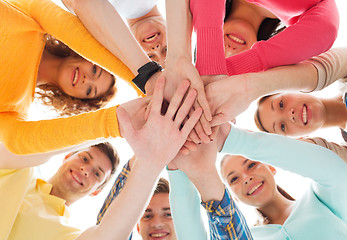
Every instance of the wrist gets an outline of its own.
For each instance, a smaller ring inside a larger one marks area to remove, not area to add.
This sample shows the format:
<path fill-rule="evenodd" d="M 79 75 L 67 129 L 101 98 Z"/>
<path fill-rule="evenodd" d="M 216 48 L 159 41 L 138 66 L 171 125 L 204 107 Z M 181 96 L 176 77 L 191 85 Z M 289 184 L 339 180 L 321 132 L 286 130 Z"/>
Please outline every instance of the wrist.
<path fill-rule="evenodd" d="M 157 62 L 153 61 L 149 62 L 148 62 L 142 66 L 137 70 L 138 74 L 132 81 L 142 92 L 146 94 L 146 90 L 145 87 L 147 83 L 147 82 L 155 73 L 160 72 L 162 71 L 162 67 Z"/>

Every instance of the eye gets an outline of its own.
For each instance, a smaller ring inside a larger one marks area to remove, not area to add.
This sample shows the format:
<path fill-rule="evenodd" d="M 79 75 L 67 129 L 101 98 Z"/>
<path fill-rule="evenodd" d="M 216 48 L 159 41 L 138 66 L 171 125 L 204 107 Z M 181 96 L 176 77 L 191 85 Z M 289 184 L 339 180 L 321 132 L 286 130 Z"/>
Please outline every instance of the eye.
<path fill-rule="evenodd" d="M 167 51 L 167 47 L 165 47 L 163 51 L 164 52 L 166 53 Z"/>
<path fill-rule="evenodd" d="M 95 175 L 98 179 L 100 177 L 100 173 L 96 171 L 95 170 Z"/>
<path fill-rule="evenodd" d="M 280 127 L 282 132 L 285 132 L 286 128 L 285 129 L 285 124 L 283 123 L 281 123 Z"/>
<path fill-rule="evenodd" d="M 152 218 L 152 215 L 148 214 L 146 216 L 145 214 L 142 218 L 145 220 L 148 220 Z"/>
<path fill-rule="evenodd" d="M 248 169 L 249 169 L 253 168 L 256 164 L 257 163 L 253 162 L 248 165 Z"/>
<path fill-rule="evenodd" d="M 91 90 L 91 87 L 89 87 L 86 93 L 87 96 L 89 96 L 91 92 L 92 88 Z"/>
<path fill-rule="evenodd" d="M 86 162 L 88 161 L 87 157 L 83 156 L 82 159 L 85 163 Z"/>
<path fill-rule="evenodd" d="M 96 74 L 97 68 L 95 64 L 93 66 L 92 73 L 95 74 Z"/>
<path fill-rule="evenodd" d="M 283 101 L 282 99 L 279 103 L 280 110 L 281 109 L 283 109 Z"/>
<path fill-rule="evenodd" d="M 154 57 L 154 55 L 148 54 L 148 56 L 150 59 Z"/>
<path fill-rule="evenodd" d="M 171 213 L 167 213 L 163 215 L 166 217 L 171 218 L 172 217 Z"/>
<path fill-rule="evenodd" d="M 239 177 L 234 177 L 230 180 L 230 184 L 234 183 L 238 178 Z"/>

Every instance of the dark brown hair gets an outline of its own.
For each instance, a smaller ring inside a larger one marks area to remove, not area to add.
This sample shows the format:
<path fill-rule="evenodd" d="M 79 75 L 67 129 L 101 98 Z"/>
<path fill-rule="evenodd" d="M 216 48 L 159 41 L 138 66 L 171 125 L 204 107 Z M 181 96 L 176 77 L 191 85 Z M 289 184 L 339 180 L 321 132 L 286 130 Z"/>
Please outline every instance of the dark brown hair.
<path fill-rule="evenodd" d="M 116 93 L 115 83 L 116 81 L 115 77 L 112 75 L 112 82 L 110 86 L 108 91 L 104 94 L 96 98 L 90 99 L 79 99 L 68 95 L 56 87 L 46 84 L 37 86 L 35 96 L 39 102 L 57 111 L 59 115 L 64 116 L 69 116 L 91 111 L 96 110 L 102 107 L 108 103 Z M 49 53 L 62 58 L 68 57 L 72 57 L 81 58 L 80 56 L 63 43 L 50 35 L 46 34 L 44 40 L 46 43 L 44 51 L 48 51 Z"/>
<path fill-rule="evenodd" d="M 258 129 L 264 132 L 269 132 L 269 131 L 265 129 L 262 122 L 261 123 L 259 108 L 262 103 L 268 98 L 277 94 L 270 94 L 272 95 L 267 95 L 260 98 L 257 103 L 257 107 L 256 111 L 254 115 L 254 120 L 256 125 Z"/>
<path fill-rule="evenodd" d="M 284 30 L 286 27 L 282 24 L 280 20 L 276 18 L 276 19 L 271 18 L 267 18 L 262 21 L 262 22 L 259 27 L 257 35 L 257 41 L 266 40 L 270 39 L 273 36 Z M 226 0 L 226 10 L 225 15 L 224 22 L 226 22 L 232 11 L 233 0 Z"/>
<path fill-rule="evenodd" d="M 162 178 L 160 178 L 158 182 L 153 195 L 160 193 L 169 193 L 170 191 L 169 183 L 166 179 Z"/>

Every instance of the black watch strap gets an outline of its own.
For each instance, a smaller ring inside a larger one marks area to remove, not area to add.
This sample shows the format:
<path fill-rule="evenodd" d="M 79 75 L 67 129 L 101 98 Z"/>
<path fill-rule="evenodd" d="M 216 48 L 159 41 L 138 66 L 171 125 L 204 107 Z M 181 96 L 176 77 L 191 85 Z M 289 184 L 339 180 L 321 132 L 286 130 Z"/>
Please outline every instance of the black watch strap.
<path fill-rule="evenodd" d="M 162 71 L 163 68 L 157 62 L 153 61 L 149 62 L 144 65 L 137 70 L 138 74 L 132 81 L 144 94 L 146 93 L 145 90 L 145 86 L 150 77 L 157 72 Z"/>

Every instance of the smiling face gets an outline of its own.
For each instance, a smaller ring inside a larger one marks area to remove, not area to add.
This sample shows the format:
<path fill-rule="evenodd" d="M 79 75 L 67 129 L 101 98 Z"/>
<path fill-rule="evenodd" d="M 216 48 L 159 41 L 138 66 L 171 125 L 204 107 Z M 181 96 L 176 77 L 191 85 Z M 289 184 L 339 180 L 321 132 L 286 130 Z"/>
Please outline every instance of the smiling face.
<path fill-rule="evenodd" d="M 259 120 L 266 131 L 283 135 L 296 136 L 307 134 L 312 132 L 322 127 L 324 123 L 326 114 L 325 108 L 322 102 L 317 98 L 309 94 L 295 93 L 291 94 L 279 94 L 273 95 L 265 99 L 259 106 Z"/>
<path fill-rule="evenodd" d="M 138 224 L 138 231 L 141 236 L 143 240 L 176 240 L 177 238 L 175 233 L 174 226 L 171 214 L 169 199 L 169 193 L 158 193 L 154 194 L 151 200 Z"/>
<path fill-rule="evenodd" d="M 65 57 L 59 67 L 58 74 L 57 87 L 66 94 L 73 97 L 81 99 L 93 99 L 98 97 L 106 93 L 112 86 L 114 81 L 112 75 L 98 66 L 82 58 L 78 57 Z"/>
<path fill-rule="evenodd" d="M 224 34 L 225 56 L 229 57 L 245 51 L 251 48 L 253 44 L 257 41 L 257 31 L 246 21 L 242 19 L 235 19 L 231 18 L 226 21 L 223 26 Z"/>
<path fill-rule="evenodd" d="M 254 161 L 245 158 L 241 156 L 227 156 L 223 161 L 221 168 L 222 177 L 226 181 L 229 186 L 231 190 L 236 196 L 239 200 L 246 204 L 256 207 L 263 207 L 271 203 L 275 196 L 276 192 L 276 184 L 274 179 L 275 169 L 267 165 Z"/>
<path fill-rule="evenodd" d="M 67 156 L 63 163 L 54 176 L 49 181 L 53 186 L 54 195 L 64 199 L 68 202 L 73 202 L 81 198 L 98 190 L 98 188 L 110 175 L 112 167 L 111 162 L 107 155 L 94 146 L 87 149 Z"/>
<path fill-rule="evenodd" d="M 141 20 L 130 26 L 130 29 L 138 42 L 147 54 L 151 60 L 158 62 L 162 67 L 165 67 L 165 60 L 167 51 L 166 32 L 166 24 L 164 19 L 160 16 L 153 16 L 151 17 L 145 18 Z"/>

